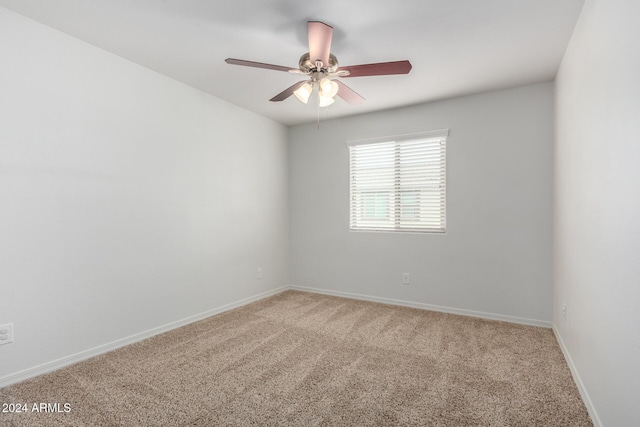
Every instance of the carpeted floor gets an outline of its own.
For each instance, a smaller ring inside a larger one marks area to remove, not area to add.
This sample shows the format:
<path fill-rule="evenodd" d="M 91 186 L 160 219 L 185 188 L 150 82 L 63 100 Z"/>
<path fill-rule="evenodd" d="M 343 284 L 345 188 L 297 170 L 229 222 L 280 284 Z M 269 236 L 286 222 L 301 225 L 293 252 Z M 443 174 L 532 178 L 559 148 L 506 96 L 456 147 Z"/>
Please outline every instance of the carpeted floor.
<path fill-rule="evenodd" d="M 0 426 L 239 426 L 252 425 L 304 426 L 341 425 L 370 426 L 402 425 L 451 426 L 592 426 L 552 330 L 287 290 L 283 293 L 27 381 L 0 390 L 0 403 L 27 403 L 27 413 L 0 413 Z M 33 403 L 59 403 L 58 412 L 34 412 Z"/>

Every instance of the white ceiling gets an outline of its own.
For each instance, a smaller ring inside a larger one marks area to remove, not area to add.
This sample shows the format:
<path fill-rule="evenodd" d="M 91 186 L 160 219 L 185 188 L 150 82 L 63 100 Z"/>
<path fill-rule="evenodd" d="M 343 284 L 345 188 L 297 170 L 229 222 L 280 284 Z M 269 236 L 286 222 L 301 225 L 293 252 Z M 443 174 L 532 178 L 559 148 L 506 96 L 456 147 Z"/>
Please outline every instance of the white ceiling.
<path fill-rule="evenodd" d="M 353 106 L 341 100 L 320 111 L 322 119 L 332 118 L 549 80 L 554 78 L 584 0 L 267 0 L 0 0 L 0 5 L 246 109 L 288 125 L 316 121 L 317 106 L 301 104 L 294 96 L 280 103 L 268 102 L 270 98 L 299 80 L 300 76 L 283 72 L 228 65 L 223 60 L 230 57 L 296 68 L 300 56 L 307 51 L 306 20 L 320 20 L 334 27 L 332 50 L 342 66 L 409 59 L 414 66 L 409 75 L 350 78 L 342 81 L 367 99 L 364 104 Z"/>

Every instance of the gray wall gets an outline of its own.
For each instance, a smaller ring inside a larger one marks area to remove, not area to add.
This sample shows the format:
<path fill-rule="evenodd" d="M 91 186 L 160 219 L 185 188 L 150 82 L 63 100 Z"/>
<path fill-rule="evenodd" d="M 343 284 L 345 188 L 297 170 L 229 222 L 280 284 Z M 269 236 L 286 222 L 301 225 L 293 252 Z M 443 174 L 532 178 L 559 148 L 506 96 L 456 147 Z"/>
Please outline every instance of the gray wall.
<path fill-rule="evenodd" d="M 290 281 L 295 286 L 438 306 L 459 311 L 505 316 L 513 320 L 528 319 L 551 326 L 551 228 L 553 87 L 550 82 L 377 113 L 321 122 L 319 131 L 314 124 L 296 126 L 289 130 L 290 206 Z M 349 176 L 347 140 L 411 133 L 450 128 L 447 151 L 447 234 L 425 234 L 349 232 Z M 403 271 L 411 274 L 410 286 L 400 284 Z"/>
<path fill-rule="evenodd" d="M 0 384 L 4 377 L 80 353 L 284 286 L 288 281 L 287 141 L 285 127 L 0 8 L 0 291 L 0 324 L 14 322 L 15 343 L 0 346 Z M 256 267 L 263 267 L 263 279 L 256 280 Z"/>
<path fill-rule="evenodd" d="M 640 3 L 636 1 L 614 0 L 587 0 L 560 68 L 556 82 L 556 128 L 554 158 L 554 301 L 553 322 L 593 417 L 606 426 L 640 426 L 640 237 L 640 30 L 636 19 L 640 16 Z M 567 303 L 567 317 L 562 316 L 562 303 Z"/>

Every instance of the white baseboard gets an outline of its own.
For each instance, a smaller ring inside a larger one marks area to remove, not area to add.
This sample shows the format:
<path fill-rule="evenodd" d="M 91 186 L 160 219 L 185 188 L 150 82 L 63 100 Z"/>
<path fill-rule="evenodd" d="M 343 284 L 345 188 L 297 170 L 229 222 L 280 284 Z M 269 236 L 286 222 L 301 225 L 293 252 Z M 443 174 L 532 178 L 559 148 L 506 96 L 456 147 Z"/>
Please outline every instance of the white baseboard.
<path fill-rule="evenodd" d="M 554 324 L 552 329 L 566 360 L 580 394 L 595 427 L 602 427 L 602 424 L 600 420 L 589 396 L 574 363 L 566 346 L 557 328 Z"/>
<path fill-rule="evenodd" d="M 288 286 L 284 286 L 249 297 L 191 316 L 154 328 L 92 348 L 14 373 L 5 376 L 0 378 L 0 388 L 23 381 L 30 378 L 47 373 L 119 348 L 186 325 L 206 318 L 265 298 L 282 292 L 291 288 Z"/>
<path fill-rule="evenodd" d="M 471 310 L 455 308 L 402 300 L 400 300 L 338 291 L 290 285 L 288 289 L 355 299 L 382 303 L 441 312 L 466 316 L 507 322 L 547 328 L 552 328 L 552 322 L 540 320 L 475 311 Z"/>

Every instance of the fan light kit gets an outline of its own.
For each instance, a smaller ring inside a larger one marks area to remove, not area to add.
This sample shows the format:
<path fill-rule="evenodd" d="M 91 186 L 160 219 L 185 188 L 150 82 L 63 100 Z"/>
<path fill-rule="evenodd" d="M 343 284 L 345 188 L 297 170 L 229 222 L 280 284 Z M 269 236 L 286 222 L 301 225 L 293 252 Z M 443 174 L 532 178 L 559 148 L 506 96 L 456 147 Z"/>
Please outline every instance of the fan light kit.
<path fill-rule="evenodd" d="M 317 84 L 318 88 L 318 92 L 319 106 L 322 107 L 328 106 L 334 103 L 334 96 L 338 93 L 339 87 L 337 83 L 325 77 Z M 317 82 L 311 81 L 309 82 L 305 82 L 297 89 L 292 93 L 302 102 L 307 104 Z"/>
<path fill-rule="evenodd" d="M 309 45 L 309 52 L 301 56 L 297 69 L 282 66 L 230 58 L 224 60 L 229 64 L 282 71 L 298 74 L 306 75 L 308 79 L 297 82 L 269 100 L 275 102 L 282 101 L 293 95 L 302 102 L 307 104 L 312 94 L 317 90 L 319 107 L 325 107 L 334 103 L 336 95 L 352 105 L 363 103 L 364 98 L 336 78 L 388 75 L 399 74 L 408 74 L 412 67 L 408 60 L 390 62 L 366 64 L 340 67 L 337 59 L 330 51 L 333 31 L 333 27 L 318 21 L 309 21 L 307 25 Z"/>

